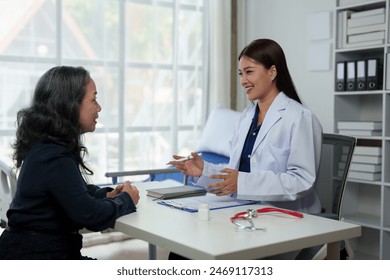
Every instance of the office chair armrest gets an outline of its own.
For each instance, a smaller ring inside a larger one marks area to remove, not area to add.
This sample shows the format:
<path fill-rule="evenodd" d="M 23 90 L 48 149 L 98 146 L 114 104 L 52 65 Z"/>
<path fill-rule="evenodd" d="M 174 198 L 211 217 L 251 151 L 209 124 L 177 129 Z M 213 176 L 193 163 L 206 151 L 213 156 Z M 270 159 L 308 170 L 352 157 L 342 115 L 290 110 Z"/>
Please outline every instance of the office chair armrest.
<path fill-rule="evenodd" d="M 109 172 L 105 173 L 105 177 L 112 178 L 112 183 L 117 185 L 118 181 L 118 177 L 130 176 L 145 175 L 161 174 L 168 173 L 174 173 L 181 172 L 179 169 L 175 168 L 164 168 L 160 169 L 153 169 L 139 170 L 127 171 Z"/>

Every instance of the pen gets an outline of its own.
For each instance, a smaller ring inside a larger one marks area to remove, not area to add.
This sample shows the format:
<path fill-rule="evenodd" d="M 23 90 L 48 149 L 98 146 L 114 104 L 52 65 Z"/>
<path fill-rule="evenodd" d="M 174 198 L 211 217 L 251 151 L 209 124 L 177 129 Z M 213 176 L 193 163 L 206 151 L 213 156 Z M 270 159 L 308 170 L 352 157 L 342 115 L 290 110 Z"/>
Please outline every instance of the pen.
<path fill-rule="evenodd" d="M 181 204 L 171 201 L 166 201 L 162 203 L 164 204 L 171 207 L 176 209 L 180 209 L 183 210 L 184 208 Z"/>
<path fill-rule="evenodd" d="M 193 212 L 197 210 L 198 209 L 195 209 L 191 207 L 186 207 L 179 203 L 172 201 L 165 201 L 161 202 L 161 204 L 171 207 L 171 208 L 183 210 Z"/>
<path fill-rule="evenodd" d="M 195 158 L 191 155 L 189 155 L 189 156 L 181 158 L 176 160 L 172 160 L 172 162 L 185 162 L 185 161 L 194 159 Z"/>

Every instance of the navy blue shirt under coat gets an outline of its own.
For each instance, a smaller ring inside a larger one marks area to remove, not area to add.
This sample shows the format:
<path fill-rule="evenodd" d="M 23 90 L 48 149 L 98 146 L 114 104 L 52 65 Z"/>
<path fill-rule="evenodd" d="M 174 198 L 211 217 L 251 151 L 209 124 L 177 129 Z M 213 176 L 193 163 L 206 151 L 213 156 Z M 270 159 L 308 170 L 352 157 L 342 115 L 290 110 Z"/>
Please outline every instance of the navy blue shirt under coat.
<path fill-rule="evenodd" d="M 257 125 L 259 113 L 259 108 L 260 107 L 256 106 L 255 114 L 254 116 L 245 141 L 241 155 L 239 169 L 240 170 L 238 171 L 250 173 L 250 163 L 252 151 L 256 140 L 257 136 L 259 133 L 262 124 L 258 125 Z"/>

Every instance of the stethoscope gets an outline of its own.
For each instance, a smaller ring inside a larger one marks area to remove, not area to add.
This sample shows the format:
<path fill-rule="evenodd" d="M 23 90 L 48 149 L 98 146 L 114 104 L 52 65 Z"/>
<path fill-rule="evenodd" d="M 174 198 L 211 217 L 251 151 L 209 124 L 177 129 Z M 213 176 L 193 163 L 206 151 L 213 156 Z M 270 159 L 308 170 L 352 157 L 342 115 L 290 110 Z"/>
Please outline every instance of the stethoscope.
<path fill-rule="evenodd" d="M 277 212 L 293 216 L 297 218 L 303 218 L 303 214 L 299 212 L 273 207 L 265 207 L 256 210 L 254 209 L 249 209 L 246 211 L 237 213 L 232 217 L 230 219 L 232 223 L 236 225 L 239 230 L 261 230 L 265 231 L 266 229 L 265 227 L 261 228 L 255 227 L 254 223 L 253 223 L 252 219 L 258 216 L 258 214 L 262 213 Z"/>

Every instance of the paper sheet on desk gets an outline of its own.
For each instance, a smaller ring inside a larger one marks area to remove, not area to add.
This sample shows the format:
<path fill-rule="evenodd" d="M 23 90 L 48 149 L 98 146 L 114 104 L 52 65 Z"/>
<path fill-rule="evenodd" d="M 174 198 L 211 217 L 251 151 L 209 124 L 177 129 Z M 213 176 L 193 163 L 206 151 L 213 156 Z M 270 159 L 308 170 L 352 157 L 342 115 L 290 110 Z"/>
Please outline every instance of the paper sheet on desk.
<path fill-rule="evenodd" d="M 159 204 L 186 211 L 191 212 L 197 212 L 200 204 L 208 204 L 210 210 L 247 205 L 254 204 L 258 203 L 256 201 L 244 200 L 239 200 L 234 197 L 228 196 L 218 196 L 214 194 L 208 193 L 206 195 L 183 198 L 174 199 L 170 200 L 158 201 Z"/>

